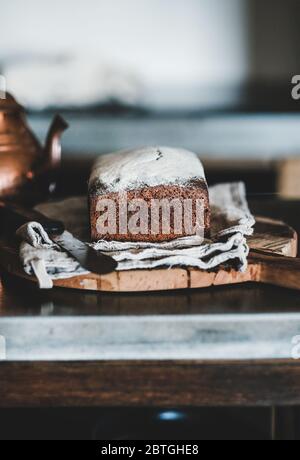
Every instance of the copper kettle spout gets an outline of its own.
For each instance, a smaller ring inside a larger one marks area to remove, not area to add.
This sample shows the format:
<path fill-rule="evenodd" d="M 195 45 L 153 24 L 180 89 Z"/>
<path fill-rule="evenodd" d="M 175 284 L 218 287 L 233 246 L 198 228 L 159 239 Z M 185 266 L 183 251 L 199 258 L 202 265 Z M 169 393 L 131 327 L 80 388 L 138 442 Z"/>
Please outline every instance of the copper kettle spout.
<path fill-rule="evenodd" d="M 58 114 L 54 119 L 48 133 L 46 141 L 45 151 L 47 160 L 46 161 L 46 167 L 53 170 L 59 167 L 61 160 L 61 137 L 63 133 L 69 126 L 65 120 Z"/>

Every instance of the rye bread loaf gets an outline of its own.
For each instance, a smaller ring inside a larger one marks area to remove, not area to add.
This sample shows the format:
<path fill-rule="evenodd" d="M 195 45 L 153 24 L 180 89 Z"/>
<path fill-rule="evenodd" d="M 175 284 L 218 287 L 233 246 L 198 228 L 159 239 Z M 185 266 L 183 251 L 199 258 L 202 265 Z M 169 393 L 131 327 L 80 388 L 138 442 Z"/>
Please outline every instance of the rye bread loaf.
<path fill-rule="evenodd" d="M 92 241 L 102 240 L 159 242 L 172 240 L 176 238 L 192 235 L 200 231 L 205 237 L 209 233 L 210 221 L 210 213 L 208 189 L 202 164 L 197 155 L 186 150 L 164 147 L 147 147 L 140 149 L 129 150 L 103 155 L 98 159 L 93 168 L 89 183 L 89 199 L 91 234 Z M 169 202 L 170 219 L 167 223 L 165 213 L 168 209 Z M 181 220 L 183 228 L 180 228 L 180 206 L 182 206 Z M 192 222 L 186 224 L 190 215 Z"/>

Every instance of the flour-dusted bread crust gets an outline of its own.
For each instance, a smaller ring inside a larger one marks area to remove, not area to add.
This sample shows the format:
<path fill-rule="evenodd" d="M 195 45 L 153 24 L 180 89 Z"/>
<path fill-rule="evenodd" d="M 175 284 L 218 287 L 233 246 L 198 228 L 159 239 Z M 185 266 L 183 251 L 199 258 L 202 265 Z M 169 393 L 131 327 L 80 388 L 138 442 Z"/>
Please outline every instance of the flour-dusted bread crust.
<path fill-rule="evenodd" d="M 144 147 L 146 148 L 122 151 L 101 156 L 94 165 L 89 182 L 89 196 L 91 231 L 91 236 L 93 241 L 104 239 L 122 241 L 146 241 L 155 242 L 168 241 L 176 238 L 196 234 L 194 230 L 186 231 L 184 228 L 180 235 L 176 229 L 173 210 L 172 209 L 170 233 L 164 232 L 160 221 L 159 229 L 156 233 L 152 231 L 145 233 L 145 231 L 137 232 L 124 231 L 124 226 L 119 227 L 120 213 L 124 212 L 124 208 L 120 208 L 120 198 L 126 194 L 126 198 L 129 204 L 134 200 L 143 200 L 149 210 L 149 229 L 153 229 L 151 225 L 154 219 L 151 208 L 155 201 L 168 200 L 176 200 L 184 204 L 186 199 L 191 202 L 193 206 L 192 218 L 194 227 L 199 221 L 199 214 L 196 214 L 196 204 L 201 203 L 203 212 L 201 218 L 203 233 L 207 235 L 210 225 L 210 213 L 208 191 L 204 170 L 201 162 L 197 155 L 187 150 L 164 147 Z M 103 228 L 99 231 L 99 219 L 105 210 L 99 207 L 99 199 L 102 203 L 110 200 L 116 204 L 116 226 L 115 231 L 106 232 Z M 133 216 L 133 212 L 128 211 L 128 221 Z"/>

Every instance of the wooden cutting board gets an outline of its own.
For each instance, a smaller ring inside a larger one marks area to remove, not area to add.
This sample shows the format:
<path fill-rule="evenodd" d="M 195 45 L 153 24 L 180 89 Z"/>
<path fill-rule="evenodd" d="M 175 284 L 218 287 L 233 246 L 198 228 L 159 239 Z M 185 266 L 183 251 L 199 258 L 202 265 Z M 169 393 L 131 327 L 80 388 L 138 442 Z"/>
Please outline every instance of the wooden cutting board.
<path fill-rule="evenodd" d="M 117 272 L 104 276 L 92 274 L 79 276 L 68 279 L 54 281 L 54 285 L 61 288 L 111 292 L 126 292 L 159 291 L 193 288 L 203 288 L 215 286 L 248 282 L 255 282 L 266 283 L 294 289 L 300 289 L 300 259 L 296 259 L 298 242 L 297 234 L 294 229 L 282 222 L 261 217 L 257 217 L 257 222 L 254 235 L 249 238 L 250 252 L 248 270 L 244 273 L 238 272 L 234 269 L 223 267 L 210 271 L 205 271 L 194 269 L 173 268 L 169 269 L 139 270 Z M 0 263 L 5 270 L 14 275 L 36 282 L 36 278 L 27 276 L 20 265 L 17 248 L 12 245 L 0 240 Z"/>

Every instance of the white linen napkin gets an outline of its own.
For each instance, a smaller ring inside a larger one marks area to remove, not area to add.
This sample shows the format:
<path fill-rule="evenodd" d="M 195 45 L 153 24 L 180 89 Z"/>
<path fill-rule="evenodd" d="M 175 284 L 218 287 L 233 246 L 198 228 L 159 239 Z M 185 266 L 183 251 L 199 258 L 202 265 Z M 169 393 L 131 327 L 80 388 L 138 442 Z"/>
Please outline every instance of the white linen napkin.
<path fill-rule="evenodd" d="M 204 240 L 198 236 L 179 238 L 174 241 L 156 244 L 152 243 L 137 243 L 109 241 L 101 241 L 89 244 L 98 250 L 109 254 L 117 260 L 119 271 L 138 269 L 151 269 L 165 266 L 169 268 L 175 266 L 192 267 L 204 270 L 212 269 L 222 264 L 235 261 L 237 269 L 245 271 L 247 267 L 247 257 L 249 253 L 246 237 L 252 235 L 255 220 L 250 211 L 247 203 L 245 187 L 243 183 L 218 184 L 209 189 L 212 215 L 211 230 L 211 239 Z M 17 233 L 23 241 L 20 247 L 20 256 L 25 272 L 30 275 L 36 274 L 41 288 L 51 286 L 52 280 L 68 278 L 82 274 L 87 273 L 74 259 L 63 252 L 50 240 L 44 230 L 39 224 L 32 222 L 20 228 Z M 61 220 L 65 223 L 66 229 L 65 237 L 73 239 L 76 244 L 76 238 L 89 242 L 88 206 L 86 197 L 75 197 L 58 202 L 39 205 L 36 209 L 51 218 Z M 36 269 L 38 260 L 39 271 Z"/>

